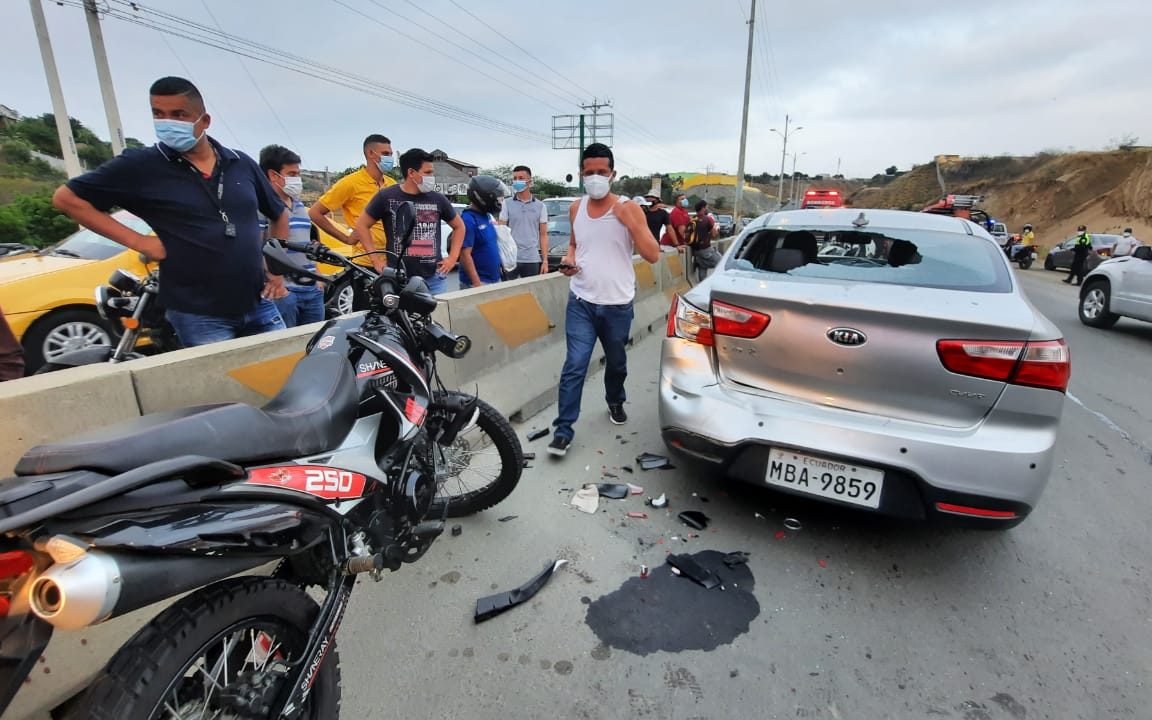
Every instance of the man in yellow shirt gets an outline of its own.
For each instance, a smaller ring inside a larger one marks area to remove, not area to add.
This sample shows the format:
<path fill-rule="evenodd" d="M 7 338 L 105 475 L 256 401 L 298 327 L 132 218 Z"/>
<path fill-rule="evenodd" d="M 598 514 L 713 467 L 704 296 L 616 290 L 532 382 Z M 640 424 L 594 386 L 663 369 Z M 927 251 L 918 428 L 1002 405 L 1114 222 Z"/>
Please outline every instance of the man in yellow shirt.
<path fill-rule="evenodd" d="M 355 246 L 357 255 L 365 252 L 364 246 L 356 236 L 354 229 L 349 232 L 339 228 L 328 217 L 333 210 L 340 210 L 344 223 L 352 229 L 369 202 L 379 190 L 397 184 L 388 174 L 395 165 L 391 141 L 383 135 L 373 134 L 365 138 L 363 145 L 365 166 L 343 177 L 327 190 L 309 210 L 309 217 L 316 226 L 333 237 Z M 375 223 L 372 228 L 372 234 L 377 248 L 387 247 L 382 223 Z M 366 266 L 373 265 L 368 257 L 356 262 Z"/>

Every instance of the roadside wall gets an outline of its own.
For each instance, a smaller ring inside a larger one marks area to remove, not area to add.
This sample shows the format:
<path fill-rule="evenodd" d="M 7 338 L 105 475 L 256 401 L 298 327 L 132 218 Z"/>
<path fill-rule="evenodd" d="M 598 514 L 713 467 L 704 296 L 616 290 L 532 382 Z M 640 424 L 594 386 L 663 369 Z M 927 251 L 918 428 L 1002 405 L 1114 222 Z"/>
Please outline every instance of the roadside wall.
<path fill-rule="evenodd" d="M 0 477 L 7 474 L 27 448 L 152 412 L 198 404 L 221 402 L 263 403 L 279 390 L 320 324 L 165 354 L 120 365 L 92 366 L 0 383 Z M 530 417 L 553 401 L 565 355 L 565 317 L 569 280 L 560 274 L 554 274 L 443 295 L 435 318 L 454 332 L 469 335 L 474 349 L 463 360 L 440 359 L 439 366 L 445 385 L 477 393 L 508 416 Z M 672 294 L 688 289 L 684 256 L 664 252 L 655 266 L 635 257 L 637 289 L 632 337 L 634 341 L 652 332 L 662 332 Z M 598 345 L 591 366 L 596 371 L 604 359 Z"/>

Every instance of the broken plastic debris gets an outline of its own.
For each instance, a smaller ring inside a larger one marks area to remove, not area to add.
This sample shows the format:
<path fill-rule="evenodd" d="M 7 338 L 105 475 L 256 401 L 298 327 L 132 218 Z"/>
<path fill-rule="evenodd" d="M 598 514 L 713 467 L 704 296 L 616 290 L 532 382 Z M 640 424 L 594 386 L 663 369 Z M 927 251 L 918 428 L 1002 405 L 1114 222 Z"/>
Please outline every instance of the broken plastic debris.
<path fill-rule="evenodd" d="M 671 568 L 672 573 L 678 576 L 682 574 L 680 570 L 677 567 L 673 566 Z"/>
<path fill-rule="evenodd" d="M 602 477 L 606 478 L 617 479 L 618 479 L 618 476 L 610 472 L 602 472 Z"/>
<path fill-rule="evenodd" d="M 625 466 L 620 469 L 622 470 L 629 473 L 634 473 L 634 469 L 629 466 Z"/>
<path fill-rule="evenodd" d="M 667 457 L 646 452 L 636 457 L 636 461 L 643 470 L 650 470 L 663 468 L 669 466 L 669 460 Z"/>
<path fill-rule="evenodd" d="M 749 554 L 744 551 L 737 551 L 726 554 L 722 559 L 725 565 L 730 568 L 746 564 L 749 559 Z"/>
<path fill-rule="evenodd" d="M 527 440 L 531 442 L 547 436 L 551 433 L 550 429 L 544 428 L 532 432 L 527 435 Z"/>
<path fill-rule="evenodd" d="M 668 505 L 668 501 L 665 494 L 662 494 L 656 498 L 648 498 L 645 502 L 645 504 L 656 509 L 666 508 Z"/>
<path fill-rule="evenodd" d="M 640 579 L 647 579 L 649 576 L 649 569 L 647 565 L 641 563 L 640 570 Z"/>
<path fill-rule="evenodd" d="M 629 485 L 623 484 L 619 484 L 601 483 L 596 486 L 600 496 L 611 499 L 624 499 L 629 496 L 630 490 Z"/>
<path fill-rule="evenodd" d="M 587 513 L 592 514 L 597 511 L 599 495 L 596 485 L 588 484 L 576 492 L 573 496 L 571 501 L 571 505 L 581 511 Z"/>
<path fill-rule="evenodd" d="M 567 563 L 565 559 L 552 562 L 538 575 L 516 589 L 480 598 L 476 602 L 474 621 L 478 624 L 494 617 L 530 599 L 546 585 L 555 571 Z"/>
<path fill-rule="evenodd" d="M 640 519 L 647 519 L 648 517 L 647 513 L 643 512 L 632 511 L 627 513 L 627 518 Z"/>
<path fill-rule="evenodd" d="M 536 459 L 536 452 L 523 452 L 522 455 L 523 459 L 527 461 Z"/>
<path fill-rule="evenodd" d="M 626 483 L 631 495 L 642 495 L 645 490 L 641 487 L 630 483 Z"/>
<path fill-rule="evenodd" d="M 784 530 L 780 530 L 776 532 L 775 537 L 777 540 L 781 540 L 785 538 L 786 534 Z"/>
<path fill-rule="evenodd" d="M 765 519 L 763 515 L 758 512 L 755 512 L 754 515 L 755 518 L 761 519 Z"/>
<path fill-rule="evenodd" d="M 710 520 L 705 514 L 699 511 L 689 510 L 691 511 L 684 511 L 678 514 L 678 518 L 685 524 L 695 529 L 700 530 L 706 529 Z"/>
<path fill-rule="evenodd" d="M 818 565 L 822 568 L 827 568 L 827 562 L 823 559 L 819 559 L 818 561 Z"/>
<path fill-rule="evenodd" d="M 720 586 L 720 580 L 713 572 L 705 568 L 689 555 L 672 555 L 667 558 L 667 563 L 672 567 L 674 572 L 678 570 L 681 575 L 689 578 L 698 583 L 707 589 L 711 589 Z"/>
<path fill-rule="evenodd" d="M 458 524 L 451 527 L 451 532 L 452 536 L 460 536 L 462 533 L 462 526 Z"/>
<path fill-rule="evenodd" d="M 799 531 L 802 529 L 802 525 L 798 519 L 792 518 L 786 518 L 783 522 L 784 527 L 788 530 L 793 531 Z"/>
<path fill-rule="evenodd" d="M 507 522 L 517 518 L 519 517 L 516 515 L 510 515 L 508 516 L 502 517 L 497 520 L 500 522 Z"/>

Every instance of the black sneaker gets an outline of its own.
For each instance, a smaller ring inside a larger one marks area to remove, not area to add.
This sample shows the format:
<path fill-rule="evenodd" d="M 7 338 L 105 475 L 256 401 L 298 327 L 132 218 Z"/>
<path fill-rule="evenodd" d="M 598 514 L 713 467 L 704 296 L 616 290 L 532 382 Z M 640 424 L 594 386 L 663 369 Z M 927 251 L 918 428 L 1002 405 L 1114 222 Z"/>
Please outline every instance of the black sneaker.
<path fill-rule="evenodd" d="M 572 439 L 560 436 L 554 436 L 554 437 L 547 447 L 547 452 L 552 455 L 559 457 L 565 456 Z"/>
<path fill-rule="evenodd" d="M 626 424 L 628 417 L 621 404 L 608 405 L 609 414 L 612 423 L 618 425 Z"/>

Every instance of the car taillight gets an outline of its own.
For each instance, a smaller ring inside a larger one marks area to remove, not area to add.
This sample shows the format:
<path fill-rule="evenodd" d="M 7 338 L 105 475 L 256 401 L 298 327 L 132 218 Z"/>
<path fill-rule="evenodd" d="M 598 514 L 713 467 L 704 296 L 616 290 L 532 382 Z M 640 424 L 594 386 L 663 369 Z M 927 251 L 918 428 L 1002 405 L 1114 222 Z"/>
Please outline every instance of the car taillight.
<path fill-rule="evenodd" d="M 839 195 L 838 191 L 834 190 L 830 190 L 832 191 L 828 191 L 828 195 L 833 196 L 837 196 Z"/>
<path fill-rule="evenodd" d="M 718 301 L 714 301 L 712 305 L 712 329 L 714 334 L 742 338 L 754 338 L 759 336 L 770 323 L 770 316 L 757 312 Z"/>
<path fill-rule="evenodd" d="M 815 196 L 817 193 L 814 191 L 810 190 L 806 192 L 807 197 L 808 196 Z"/>
<path fill-rule="evenodd" d="M 1060 392 L 1066 391 L 1071 372 L 1070 355 L 1065 340 L 1029 342 L 958 340 L 942 340 L 937 343 L 938 353 L 945 368 L 955 373 L 1026 386 L 1056 390 Z"/>
<path fill-rule="evenodd" d="M 668 328 L 667 333 L 668 337 L 677 337 L 709 346 L 713 345 L 712 317 L 706 312 L 696 307 L 677 295 L 673 300 L 673 304 L 669 314 Z"/>
<path fill-rule="evenodd" d="M 34 566 L 35 562 L 33 557 L 30 553 L 22 551 L 13 551 L 11 552 L 0 553 L 0 581 L 6 588 L 10 588 L 8 581 L 18 578 L 31 570 Z M 0 618 L 7 617 L 10 611 L 11 599 L 9 591 L 0 592 Z"/>

